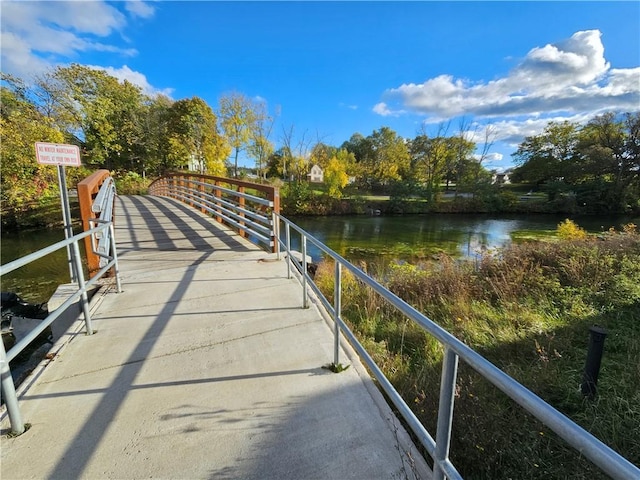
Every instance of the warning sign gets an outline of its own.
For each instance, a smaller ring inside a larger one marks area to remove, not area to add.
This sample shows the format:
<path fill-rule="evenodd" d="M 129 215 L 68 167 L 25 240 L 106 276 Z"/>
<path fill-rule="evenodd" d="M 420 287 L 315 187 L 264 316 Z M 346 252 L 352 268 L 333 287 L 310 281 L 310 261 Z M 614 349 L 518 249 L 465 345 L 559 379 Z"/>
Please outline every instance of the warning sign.
<path fill-rule="evenodd" d="M 81 164 L 79 147 L 74 145 L 70 145 L 49 143 L 37 142 L 35 146 L 37 162 L 40 164 L 50 165 L 73 166 L 80 166 Z"/>

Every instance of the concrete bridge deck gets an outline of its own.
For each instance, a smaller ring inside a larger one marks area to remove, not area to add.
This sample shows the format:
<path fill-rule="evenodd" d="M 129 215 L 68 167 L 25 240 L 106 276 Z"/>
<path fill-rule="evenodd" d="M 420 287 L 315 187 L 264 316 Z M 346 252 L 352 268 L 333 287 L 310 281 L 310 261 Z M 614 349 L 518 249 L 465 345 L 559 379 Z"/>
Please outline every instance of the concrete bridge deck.
<path fill-rule="evenodd" d="M 18 438 L 7 438 L 8 418 L 2 419 L 1 478 L 201 478 L 224 479 L 395 479 L 428 477 L 421 458 L 414 467 L 403 451 L 420 458 L 350 349 L 340 354 L 343 362 L 354 366 L 339 375 L 320 368 L 333 360 L 332 330 L 315 306 L 301 310 L 301 287 L 297 279 L 286 279 L 286 265 L 186 205 L 158 197 L 119 197 L 116 206 L 116 229 L 124 293 L 105 288 L 93 299 L 92 308 L 95 336 L 85 336 L 80 321 L 56 346 L 57 355 L 45 363 L 18 389 L 21 412 L 32 428 Z"/>

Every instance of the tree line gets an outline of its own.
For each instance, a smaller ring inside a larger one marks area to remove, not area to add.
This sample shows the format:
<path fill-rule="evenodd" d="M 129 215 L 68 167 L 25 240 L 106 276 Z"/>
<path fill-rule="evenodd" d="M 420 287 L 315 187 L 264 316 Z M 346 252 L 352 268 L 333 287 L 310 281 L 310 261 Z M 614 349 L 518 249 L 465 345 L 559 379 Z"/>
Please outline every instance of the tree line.
<path fill-rule="evenodd" d="M 549 123 L 541 134 L 525 138 L 513 156 L 517 166 L 512 177 L 514 181 L 527 182 L 542 187 L 549 195 L 550 199 L 563 198 L 571 200 L 593 212 L 631 212 L 640 210 L 640 112 L 619 115 L 609 112 L 596 117 L 584 125 L 566 121 Z"/>
<path fill-rule="evenodd" d="M 29 82 L 3 74 L 1 87 L 0 132 L 2 139 L 2 211 L 18 209 L 26 203 L 43 197 L 56 189 L 55 169 L 36 164 L 33 147 L 36 140 L 80 145 L 84 163 L 90 168 L 105 168 L 118 172 L 130 172 L 145 177 L 154 177 L 171 170 L 184 169 L 215 175 L 239 176 L 238 161 L 241 153 L 254 160 L 257 176 L 266 180 L 277 178 L 295 182 L 305 181 L 311 165 L 318 164 L 323 170 L 328 196 L 339 199 L 347 183 L 362 191 L 436 200 L 441 191 L 451 188 L 478 196 L 495 189 L 491 174 L 484 165 L 497 134 L 490 126 L 480 133 L 463 119 L 453 130 L 450 124 L 440 124 L 435 135 L 429 135 L 424 127 L 412 138 L 404 138 L 388 127 L 382 127 L 366 137 L 357 132 L 339 146 L 332 146 L 296 133 L 293 126 L 280 130 L 278 150 L 274 145 L 274 116 L 268 112 L 266 104 L 238 92 L 225 93 L 220 97 L 217 112 L 199 96 L 175 100 L 163 95 L 147 95 L 130 81 L 120 81 L 104 71 L 76 64 L 54 69 Z M 585 125 L 551 122 L 541 135 L 526 137 L 513 157 L 518 165 L 511 178 L 548 191 L 551 199 L 566 198 L 577 204 L 588 204 L 598 211 L 621 211 L 638 208 L 640 163 L 638 158 L 640 114 L 606 114 L 597 117 Z"/>

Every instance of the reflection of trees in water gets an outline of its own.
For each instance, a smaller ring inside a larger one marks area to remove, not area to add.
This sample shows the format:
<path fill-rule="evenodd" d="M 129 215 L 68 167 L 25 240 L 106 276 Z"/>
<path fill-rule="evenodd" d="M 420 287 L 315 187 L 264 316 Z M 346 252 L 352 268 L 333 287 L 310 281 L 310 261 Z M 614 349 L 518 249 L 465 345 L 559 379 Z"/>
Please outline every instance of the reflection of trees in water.
<path fill-rule="evenodd" d="M 58 285 L 70 282 L 66 249 L 61 249 L 8 274 L 1 276 L 1 290 L 14 292 L 27 301 L 34 303 L 46 302 L 54 292 Z M 2 265 L 38 250 L 51 245 L 64 239 L 64 234 L 62 230 L 47 230 L 46 229 L 8 234 L 3 232 L 2 240 L 1 259 Z M 80 242 L 81 251 L 84 251 L 84 244 Z"/>
<path fill-rule="evenodd" d="M 440 252 L 444 252 L 454 256 L 475 257 L 481 252 L 503 246 L 511 242 L 510 232 L 526 227 L 527 220 L 515 219 L 486 218 L 466 215 L 408 215 L 393 217 L 376 216 L 303 218 L 294 219 L 301 227 L 336 251 L 350 260 L 373 260 L 381 256 L 391 256 L 403 260 L 424 258 Z M 554 217 L 542 222 L 542 227 L 554 229 L 559 219 Z M 317 260 L 320 256 L 320 252 L 311 250 L 309 254 Z"/>

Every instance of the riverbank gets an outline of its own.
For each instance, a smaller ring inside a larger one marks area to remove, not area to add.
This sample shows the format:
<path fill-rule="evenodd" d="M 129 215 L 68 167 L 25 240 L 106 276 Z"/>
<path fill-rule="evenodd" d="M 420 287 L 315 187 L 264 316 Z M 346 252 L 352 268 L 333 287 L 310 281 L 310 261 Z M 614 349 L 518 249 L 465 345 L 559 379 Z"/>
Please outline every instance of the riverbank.
<path fill-rule="evenodd" d="M 640 236 L 631 224 L 623 232 L 609 232 L 583 240 L 527 243 L 509 246 L 498 255 L 487 255 L 475 262 L 457 262 L 443 254 L 438 261 L 419 264 L 397 264 L 386 271 L 382 281 L 392 290 L 589 431 L 636 464 L 640 463 L 640 443 L 636 434 L 640 419 L 640 316 Z M 607 478 L 545 428 L 521 411 L 471 369 L 460 364 L 454 418 L 454 441 L 451 447 L 452 459 L 466 478 L 492 479 L 507 478 Z M 438 388 L 443 351 L 434 340 L 384 306 L 378 299 L 347 275 L 343 279 L 343 316 L 430 431 L 435 431 Z M 597 324 L 608 329 L 597 394 L 593 401 L 583 396 L 580 390 L 590 326 Z M 322 264 L 315 278 L 327 296 L 331 299 L 333 265 Z"/>

